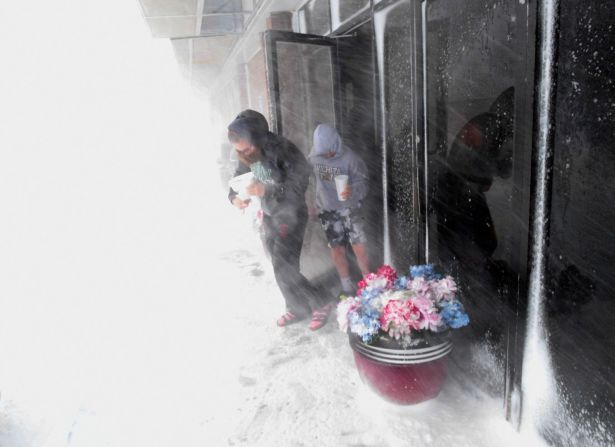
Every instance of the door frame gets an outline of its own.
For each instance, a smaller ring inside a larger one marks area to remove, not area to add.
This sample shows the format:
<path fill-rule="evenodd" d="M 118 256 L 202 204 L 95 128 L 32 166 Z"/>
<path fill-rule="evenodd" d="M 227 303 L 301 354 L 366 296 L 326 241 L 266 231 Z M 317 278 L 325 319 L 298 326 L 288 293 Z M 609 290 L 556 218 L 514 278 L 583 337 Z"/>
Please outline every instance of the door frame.
<path fill-rule="evenodd" d="M 333 97 L 335 121 L 336 126 L 340 120 L 340 87 L 337 43 L 335 39 L 322 36 L 307 34 L 301 34 L 287 31 L 267 30 L 263 34 L 265 54 L 267 86 L 269 90 L 270 124 L 272 132 L 283 135 L 282 120 L 282 112 L 280 108 L 281 103 L 279 82 L 278 61 L 276 45 L 279 42 L 298 43 L 325 46 L 331 48 L 333 84 Z"/>

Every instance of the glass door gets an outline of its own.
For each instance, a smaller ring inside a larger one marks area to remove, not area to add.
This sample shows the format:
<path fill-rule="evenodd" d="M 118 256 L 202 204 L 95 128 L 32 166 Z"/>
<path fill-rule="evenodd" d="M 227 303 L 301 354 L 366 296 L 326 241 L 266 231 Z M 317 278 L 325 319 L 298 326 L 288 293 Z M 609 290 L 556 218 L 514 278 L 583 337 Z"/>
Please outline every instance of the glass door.
<path fill-rule="evenodd" d="M 270 98 L 271 127 L 273 131 L 293 141 L 306 155 L 311 151 L 313 130 L 319 123 L 328 123 L 334 126 L 338 125 L 338 91 L 337 49 L 335 40 L 319 36 L 277 31 L 266 31 L 265 38 L 267 76 Z"/>
<path fill-rule="evenodd" d="M 307 157 L 311 150 L 314 130 L 318 124 L 328 123 L 340 130 L 339 109 L 338 103 L 339 79 L 336 40 L 320 36 L 270 30 L 264 33 L 268 89 L 269 93 L 271 130 L 293 142 Z M 335 291 L 338 281 L 329 253 L 326 240 L 315 213 L 314 185 L 312 181 L 306 196 L 312 215 L 306 230 L 301 260 L 301 267 L 304 274 L 311 279 L 318 278 L 320 284 L 330 284 Z"/>
<path fill-rule="evenodd" d="M 434 0 L 424 5 L 425 90 L 427 182 L 427 245 L 430 262 L 438 263 L 454 273 L 463 285 L 464 301 L 471 316 L 475 341 L 480 339 L 493 355 L 495 367 L 485 368 L 485 375 L 475 374 L 483 386 L 488 385 L 493 394 L 505 394 L 507 416 L 514 420 L 519 415 L 519 404 L 515 397 L 520 381 L 520 365 L 527 291 L 528 247 L 532 137 L 534 18 L 534 7 L 525 2 L 509 3 L 494 8 L 487 0 Z"/>

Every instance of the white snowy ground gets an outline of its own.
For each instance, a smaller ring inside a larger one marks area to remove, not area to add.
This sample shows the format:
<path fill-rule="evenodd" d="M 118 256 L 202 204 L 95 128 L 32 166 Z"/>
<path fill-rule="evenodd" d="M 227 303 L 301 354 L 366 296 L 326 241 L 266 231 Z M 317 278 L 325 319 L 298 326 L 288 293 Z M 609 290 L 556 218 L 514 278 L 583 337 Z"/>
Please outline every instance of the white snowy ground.
<path fill-rule="evenodd" d="M 219 222 L 206 224 L 207 238 L 190 250 L 190 239 L 181 236 L 161 243 L 153 234 L 140 240 L 140 247 L 159 247 L 153 261 L 147 248 L 141 256 L 122 261 L 122 252 L 99 280 L 112 279 L 114 286 L 92 283 L 92 296 L 101 287 L 106 296 L 92 307 L 58 295 L 52 303 L 30 303 L 12 314 L 13 324 L 3 328 L 0 416 L 0 447 L 189 446 L 411 446 L 500 446 L 541 445 L 535 440 L 521 439 L 504 419 L 500 402 L 477 392 L 472 386 L 452 375 L 438 399 L 409 408 L 387 404 L 366 390 L 358 377 L 345 336 L 332 323 L 314 334 L 303 323 L 282 330 L 273 324 L 282 309 L 281 298 L 247 219 L 230 208 L 218 210 Z M 168 228 L 167 238 L 186 229 L 179 221 L 176 228 Z M 130 273 L 120 273 L 124 266 Z"/>
<path fill-rule="evenodd" d="M 438 400 L 408 408 L 389 406 L 365 391 L 355 369 L 345 337 L 331 324 L 314 334 L 303 324 L 279 330 L 274 323 L 284 307 L 248 217 L 237 212 L 225 200 L 216 166 L 218 129 L 207 129 L 207 106 L 194 101 L 181 82 L 167 41 L 151 39 L 135 3 L 116 0 L 104 2 L 60 0 L 53 2 L 3 2 L 0 8 L 1 98 L 0 228 L 0 447 L 313 446 L 530 446 L 535 440 L 521 439 L 504 420 L 500 402 L 478 393 L 460 374 L 453 374 Z M 479 355 L 478 366 L 489 369 L 489 355 Z"/>
<path fill-rule="evenodd" d="M 364 388 L 357 374 L 346 339 L 333 322 L 314 334 L 303 323 L 280 330 L 273 322 L 282 310 L 282 300 L 247 216 L 236 212 L 221 200 L 216 220 L 202 221 L 203 226 L 184 224 L 192 217 L 196 223 L 204 216 L 188 211 L 162 232 L 145 230 L 138 241 L 139 251 L 123 249 L 133 236 L 126 235 L 110 247 L 118 253 L 82 284 L 83 301 L 74 299 L 72 286 L 45 301 L 35 299 L 14 305 L 9 321 L 3 317 L 1 353 L 0 446 L 8 447 L 248 446 L 500 446 L 541 445 L 535 440 L 522 439 L 504 419 L 500 401 L 481 394 L 465 381 L 452 377 L 437 400 L 411 407 L 400 407 L 383 402 Z M 152 228 L 151 221 L 131 221 L 130 227 Z M 75 273 L 88 275 L 86 266 Z"/>

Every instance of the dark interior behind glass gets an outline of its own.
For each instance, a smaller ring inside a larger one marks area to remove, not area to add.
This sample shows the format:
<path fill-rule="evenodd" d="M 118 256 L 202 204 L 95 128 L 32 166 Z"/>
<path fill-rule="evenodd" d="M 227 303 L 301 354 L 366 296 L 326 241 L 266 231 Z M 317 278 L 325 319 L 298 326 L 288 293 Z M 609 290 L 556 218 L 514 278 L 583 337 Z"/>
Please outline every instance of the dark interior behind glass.
<path fill-rule="evenodd" d="M 429 260 L 440 265 L 459 279 L 462 289 L 462 297 L 472 321 L 470 328 L 481 340 L 490 340 L 507 367 L 509 378 L 520 356 L 520 346 L 510 346 L 524 326 L 522 320 L 526 288 L 532 122 L 533 69 L 531 51 L 534 45 L 533 30 L 528 24 L 528 6 L 517 2 L 497 2 L 497 8 L 489 1 L 434 0 L 427 5 L 426 42 L 427 62 L 428 214 Z"/>
<path fill-rule="evenodd" d="M 561 14 L 557 87 L 553 181 L 547 284 L 549 339 L 559 393 L 570 416 L 574 417 L 580 429 L 575 432 L 576 445 L 604 442 L 607 446 L 606 439 L 583 439 L 583 433 L 600 433 L 600 428 L 615 427 L 615 388 L 613 384 L 615 365 L 615 240 L 612 233 L 615 220 L 615 84 L 613 77 L 615 70 L 613 55 L 615 12 L 609 3 L 592 2 L 591 8 L 584 2 L 566 0 L 561 3 Z M 558 421 L 554 420 L 550 435 L 559 439 Z M 602 430 L 605 437 L 609 430 Z"/>

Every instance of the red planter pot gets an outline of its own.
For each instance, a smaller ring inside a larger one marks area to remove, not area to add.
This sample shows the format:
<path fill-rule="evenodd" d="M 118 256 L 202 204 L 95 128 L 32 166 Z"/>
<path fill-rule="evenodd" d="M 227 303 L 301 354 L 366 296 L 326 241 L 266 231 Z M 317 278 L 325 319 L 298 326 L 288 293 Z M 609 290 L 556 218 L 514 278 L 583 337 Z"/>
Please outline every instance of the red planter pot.
<path fill-rule="evenodd" d="M 369 387 L 384 399 L 394 403 L 407 405 L 419 403 L 436 397 L 440 392 L 447 376 L 446 357 L 452 350 L 452 344 L 450 340 L 444 339 L 438 339 L 428 344 L 424 343 L 414 348 L 403 348 L 393 343 L 368 345 L 362 342 L 360 338 L 350 335 L 350 342 L 353 352 L 356 365 L 361 378 Z"/>

